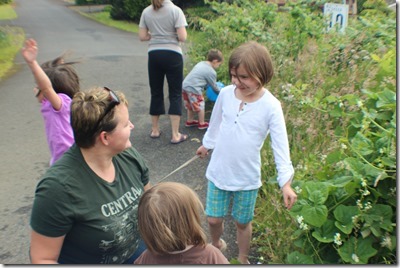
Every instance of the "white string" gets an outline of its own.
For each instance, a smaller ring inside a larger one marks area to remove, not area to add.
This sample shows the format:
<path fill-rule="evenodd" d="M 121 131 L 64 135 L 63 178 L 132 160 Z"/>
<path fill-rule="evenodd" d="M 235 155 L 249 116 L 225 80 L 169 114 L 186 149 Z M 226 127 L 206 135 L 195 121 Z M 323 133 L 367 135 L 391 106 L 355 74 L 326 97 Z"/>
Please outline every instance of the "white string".
<path fill-rule="evenodd" d="M 173 174 L 186 166 L 195 160 L 200 157 L 200 155 L 196 155 L 190 159 L 176 169 L 167 175 L 157 182 L 158 183 L 162 181 Z"/>

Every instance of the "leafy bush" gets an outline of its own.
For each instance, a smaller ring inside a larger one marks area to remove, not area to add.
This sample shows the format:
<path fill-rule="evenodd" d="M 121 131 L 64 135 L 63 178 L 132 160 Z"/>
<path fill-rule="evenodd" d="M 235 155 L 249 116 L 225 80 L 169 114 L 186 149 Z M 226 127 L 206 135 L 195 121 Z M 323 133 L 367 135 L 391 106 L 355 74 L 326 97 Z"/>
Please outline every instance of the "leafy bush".
<path fill-rule="evenodd" d="M 151 0 L 113 0 L 112 4 L 112 8 L 110 14 L 113 19 L 118 20 L 128 20 L 136 22 L 139 22 L 141 14 L 144 8 L 151 4 Z"/>
<path fill-rule="evenodd" d="M 143 9 L 151 4 L 151 0 L 110 0 L 112 5 L 112 9 L 110 13 L 111 17 L 116 20 L 125 20 L 132 21 L 138 23 Z M 186 8 L 194 6 L 200 6 L 204 5 L 203 0 L 183 0 L 185 1 L 173 0 L 174 4 L 182 8 Z M 82 1 L 88 1 L 84 0 Z"/>
<path fill-rule="evenodd" d="M 78 5 L 98 5 L 111 4 L 109 3 L 113 0 L 75 0 L 75 4 Z"/>
<path fill-rule="evenodd" d="M 270 140 L 266 139 L 262 153 L 262 172 L 265 182 L 260 189 L 255 212 L 253 245 L 258 249 L 257 262 L 299 264 L 397 264 L 396 247 L 396 110 L 396 24 L 395 13 L 382 8 L 375 8 L 350 18 L 345 34 L 333 32 L 325 33 L 326 19 L 320 10 L 302 1 L 290 3 L 282 13 L 276 6 L 258 1 L 233 0 L 232 4 L 207 1 L 213 11 L 204 17 L 190 18 L 193 27 L 199 28 L 208 38 L 201 43 L 192 44 L 189 51 L 190 59 L 201 60 L 208 49 L 215 47 L 223 51 L 224 56 L 228 58 L 233 48 L 249 40 L 255 40 L 266 45 L 272 54 L 276 75 L 267 86 L 271 92 L 281 100 L 286 120 L 292 161 L 296 171 L 293 186 L 300 199 L 289 212 L 283 206 L 281 193 L 277 186 L 273 155 L 270 146 Z M 218 68 L 218 76 L 225 84 L 229 84 L 227 65 Z"/>

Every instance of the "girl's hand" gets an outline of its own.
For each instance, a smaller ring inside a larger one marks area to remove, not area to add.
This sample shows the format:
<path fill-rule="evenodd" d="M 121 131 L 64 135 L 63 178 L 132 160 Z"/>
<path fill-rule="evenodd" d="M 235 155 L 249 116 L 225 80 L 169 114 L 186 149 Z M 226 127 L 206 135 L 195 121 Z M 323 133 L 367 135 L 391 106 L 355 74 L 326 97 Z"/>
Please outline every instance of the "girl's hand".
<path fill-rule="evenodd" d="M 293 189 L 291 188 L 290 183 L 291 183 L 289 180 L 289 182 L 285 184 L 282 188 L 284 202 L 285 206 L 287 209 L 291 209 L 294 204 L 297 200 L 297 196 Z"/>
<path fill-rule="evenodd" d="M 207 156 L 208 155 L 208 151 L 210 151 L 202 145 L 202 146 L 199 147 L 196 152 L 196 155 L 199 155 L 201 159 L 202 158 L 203 158 Z"/>
<path fill-rule="evenodd" d="M 22 49 L 22 55 L 27 63 L 31 63 L 35 61 L 37 57 L 38 51 L 38 49 L 36 41 L 33 39 L 29 39 L 25 41 L 25 45 Z"/>

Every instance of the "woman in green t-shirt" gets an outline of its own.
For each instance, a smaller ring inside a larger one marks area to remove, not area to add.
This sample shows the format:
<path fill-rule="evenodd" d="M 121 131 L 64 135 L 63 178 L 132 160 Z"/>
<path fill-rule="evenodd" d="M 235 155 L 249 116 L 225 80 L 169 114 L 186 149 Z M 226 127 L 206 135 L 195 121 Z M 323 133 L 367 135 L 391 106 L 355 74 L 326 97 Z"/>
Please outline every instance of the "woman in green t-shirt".
<path fill-rule="evenodd" d="M 114 91 L 106 88 L 94 88 L 87 92 L 79 92 L 74 96 L 71 106 L 71 124 L 74 132 L 75 144 L 57 161 L 46 172 L 37 186 L 30 223 L 32 228 L 30 251 L 31 262 L 35 264 L 53 263 L 74 264 L 93 264 L 102 263 L 107 264 L 132 263 L 145 247 L 139 236 L 137 210 L 140 197 L 150 186 L 148 169 L 141 155 L 133 148 L 129 138 L 134 125 L 129 121 L 128 104 L 123 93 Z"/>

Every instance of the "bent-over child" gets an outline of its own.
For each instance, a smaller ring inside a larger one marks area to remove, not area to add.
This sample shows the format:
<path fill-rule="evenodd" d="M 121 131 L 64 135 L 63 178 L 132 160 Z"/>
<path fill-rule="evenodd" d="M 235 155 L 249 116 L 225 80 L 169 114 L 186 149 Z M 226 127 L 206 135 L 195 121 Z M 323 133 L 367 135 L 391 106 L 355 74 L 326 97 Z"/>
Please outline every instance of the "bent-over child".
<path fill-rule="evenodd" d="M 74 142 L 74 138 L 72 128 L 70 122 L 70 107 L 74 94 L 80 90 L 79 78 L 75 70 L 72 66 L 75 62 L 64 62 L 64 54 L 53 60 L 45 62 L 40 66 L 37 61 L 38 49 L 37 42 L 33 39 L 26 40 L 21 52 L 35 79 L 37 86 L 33 89 L 36 98 L 41 104 L 41 111 L 44 121 L 47 140 L 51 155 L 50 166 L 61 157 L 65 151 L 69 149 Z"/>
<path fill-rule="evenodd" d="M 233 198 L 232 211 L 232 216 L 236 224 L 239 253 L 238 260 L 243 264 L 249 264 L 248 256 L 252 234 L 252 222 L 258 190 L 262 184 L 261 177 L 261 158 L 260 153 L 267 135 L 271 134 L 272 148 L 278 173 L 277 180 L 282 191 L 285 206 L 290 209 L 295 202 L 297 197 L 291 186 L 294 170 L 291 162 L 285 120 L 280 101 L 274 97 L 268 89 L 264 87 L 271 79 L 274 73 L 272 62 L 268 49 L 259 43 L 252 41 L 240 46 L 233 51 L 229 60 L 229 69 L 232 85 L 222 88 L 211 113 L 210 125 L 203 138 L 202 143 L 196 153 L 203 158 L 208 154 L 208 150 L 213 150 L 206 172 L 208 182 L 206 202 L 206 213 L 213 245 L 219 248 L 226 244 L 222 238 L 224 217 L 227 215 L 231 197 Z"/>
<path fill-rule="evenodd" d="M 183 90 L 182 94 L 185 107 L 187 111 L 187 120 L 185 124 L 186 127 L 198 127 L 198 129 L 207 129 L 209 124 L 205 120 L 205 103 L 203 95 L 203 91 L 208 84 L 216 92 L 221 91 L 217 84 L 217 76 L 216 69 L 223 63 L 223 56 L 222 52 L 216 49 L 211 49 L 208 53 L 206 61 L 202 61 L 196 64 L 183 81 Z M 197 112 L 198 120 L 193 119 Z"/>
<path fill-rule="evenodd" d="M 204 214 L 203 206 L 196 193 L 190 188 L 182 183 L 172 182 L 162 182 L 157 184 L 144 193 L 139 202 L 138 213 L 138 223 L 141 236 L 148 248 L 138 258 L 134 263 L 141 264 L 229 264 L 229 262 L 219 249 L 210 244 L 207 244 L 207 237 L 201 225 L 201 218 Z"/>

